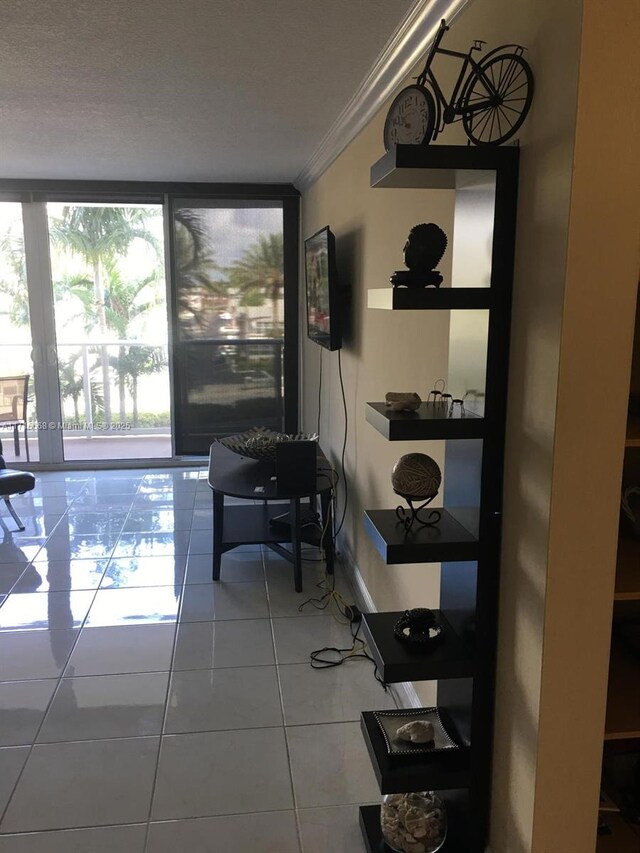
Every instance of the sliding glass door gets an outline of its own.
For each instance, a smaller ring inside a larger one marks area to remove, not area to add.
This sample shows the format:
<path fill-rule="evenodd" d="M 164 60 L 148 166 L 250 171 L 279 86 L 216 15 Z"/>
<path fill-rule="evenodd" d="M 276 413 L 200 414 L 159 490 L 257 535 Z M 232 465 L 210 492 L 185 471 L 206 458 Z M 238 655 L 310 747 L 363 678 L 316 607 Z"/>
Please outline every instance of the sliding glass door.
<path fill-rule="evenodd" d="M 172 456 L 168 356 L 168 335 L 162 206 L 56 202 L 47 204 L 54 303 L 56 348 L 62 423 L 64 460 L 113 460 L 139 458 L 166 458 Z"/>
<path fill-rule="evenodd" d="M 21 202 L 0 202 L 0 439 L 7 464 L 12 465 L 26 461 L 39 461 L 38 433 L 36 429 L 36 414 L 32 354 L 32 339 L 26 269 L 24 232 Z"/>
<path fill-rule="evenodd" d="M 275 430 L 295 429 L 287 411 L 285 343 L 290 354 L 288 325 L 293 312 L 295 322 L 296 288 L 285 286 L 287 222 L 282 201 L 177 199 L 172 204 L 174 263 L 174 351 L 176 406 L 175 441 L 178 454 L 206 453 L 213 437 L 225 436 L 259 425 Z"/>

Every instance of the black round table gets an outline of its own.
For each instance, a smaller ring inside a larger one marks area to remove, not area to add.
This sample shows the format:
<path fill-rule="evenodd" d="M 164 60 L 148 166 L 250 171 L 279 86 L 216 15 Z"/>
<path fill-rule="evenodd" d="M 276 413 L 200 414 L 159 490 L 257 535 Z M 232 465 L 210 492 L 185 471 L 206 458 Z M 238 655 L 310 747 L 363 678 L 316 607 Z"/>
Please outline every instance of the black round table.
<path fill-rule="evenodd" d="M 302 542 L 323 547 L 328 574 L 333 574 L 334 558 L 331 499 L 335 477 L 332 467 L 318 446 L 316 486 L 313 492 L 296 493 L 284 492 L 278 488 L 272 464 L 247 459 L 232 452 L 218 442 L 214 442 L 210 449 L 208 483 L 213 493 L 213 557 L 212 576 L 214 581 L 219 581 L 222 554 L 243 544 L 264 544 L 293 564 L 295 591 L 302 592 L 302 569 L 301 548 Z M 254 501 L 252 505 L 225 505 L 225 496 Z M 315 516 L 316 497 L 320 497 L 321 513 L 320 525 L 309 520 L 309 516 Z M 281 519 L 284 499 L 289 501 L 288 519 Z M 291 543 L 291 551 L 283 546 Z M 309 505 L 300 504 L 308 498 Z"/>

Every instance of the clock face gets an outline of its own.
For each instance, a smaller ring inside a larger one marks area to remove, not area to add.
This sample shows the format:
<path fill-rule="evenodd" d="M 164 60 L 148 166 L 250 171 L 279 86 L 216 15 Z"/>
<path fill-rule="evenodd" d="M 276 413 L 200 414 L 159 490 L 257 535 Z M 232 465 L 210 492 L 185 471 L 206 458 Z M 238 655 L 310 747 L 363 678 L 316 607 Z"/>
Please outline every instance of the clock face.
<path fill-rule="evenodd" d="M 415 85 L 406 88 L 399 93 L 392 103 L 387 116 L 384 129 L 384 143 L 387 151 L 393 144 L 426 144 L 430 141 L 433 134 L 435 114 L 433 99 L 430 93 L 422 87 Z"/>

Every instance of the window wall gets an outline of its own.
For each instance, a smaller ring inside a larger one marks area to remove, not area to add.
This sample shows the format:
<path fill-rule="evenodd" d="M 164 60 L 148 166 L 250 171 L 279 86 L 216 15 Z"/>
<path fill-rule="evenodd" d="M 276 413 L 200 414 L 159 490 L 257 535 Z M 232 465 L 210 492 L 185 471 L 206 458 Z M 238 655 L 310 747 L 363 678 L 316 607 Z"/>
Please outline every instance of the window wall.
<path fill-rule="evenodd" d="M 125 192 L 122 185 L 0 181 L 0 379 L 28 375 L 27 411 L 16 427 L 14 394 L 5 408 L 0 383 L 0 435 L 8 463 L 27 461 L 23 426 L 26 421 L 30 462 L 50 463 L 163 459 L 206 454 L 212 439 L 258 425 L 289 431 L 297 430 L 297 339 L 298 197 L 292 186 L 267 193 L 257 184 L 253 193 L 229 184 L 223 196 L 209 191 L 212 185 L 133 185 Z"/>

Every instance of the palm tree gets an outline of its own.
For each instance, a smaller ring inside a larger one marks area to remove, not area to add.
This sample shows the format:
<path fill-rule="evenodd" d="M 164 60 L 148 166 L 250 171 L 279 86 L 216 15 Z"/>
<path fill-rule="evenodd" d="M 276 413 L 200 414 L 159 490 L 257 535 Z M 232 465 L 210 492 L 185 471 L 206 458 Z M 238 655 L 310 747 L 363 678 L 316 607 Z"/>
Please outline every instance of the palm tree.
<path fill-rule="evenodd" d="M 75 422 L 80 424 L 79 401 L 84 389 L 83 377 L 77 373 L 75 368 L 76 362 L 81 358 L 81 353 L 77 352 L 64 361 L 59 364 L 59 374 L 60 392 L 63 400 L 69 397 L 73 400 Z"/>
<path fill-rule="evenodd" d="M 9 280 L 0 279 L 0 292 L 4 293 L 10 297 L 10 303 L 9 318 L 13 325 L 20 327 L 29 325 L 29 308 L 26 275 L 24 240 L 21 235 L 17 236 L 7 233 L 0 240 L 0 253 L 8 258 L 12 274 Z"/>
<path fill-rule="evenodd" d="M 139 424 L 138 401 L 138 381 L 141 376 L 160 372 L 166 365 L 166 361 L 161 351 L 157 347 L 136 345 L 122 348 L 118 358 L 119 368 L 124 376 L 133 400 L 133 425 L 135 429 Z"/>
<path fill-rule="evenodd" d="M 245 251 L 243 258 L 235 263 L 228 271 L 231 285 L 240 294 L 240 305 L 260 305 L 264 299 L 270 299 L 272 310 L 272 332 L 274 336 L 280 334 L 281 324 L 279 309 L 284 287 L 283 236 L 281 231 L 267 235 L 261 235 L 256 242 Z"/>
<path fill-rule="evenodd" d="M 215 276 L 221 270 L 215 259 L 215 250 L 211 240 L 211 230 L 200 209 L 192 208 L 177 208 L 174 213 L 175 225 L 175 254 L 177 289 L 178 317 L 182 334 L 188 338 L 205 333 L 211 317 L 215 314 L 216 302 L 228 298 L 228 284 Z"/>
<path fill-rule="evenodd" d="M 84 380 L 82 374 L 77 372 L 76 365 L 82 356 L 82 352 L 77 352 L 59 364 L 58 370 L 60 393 L 63 400 L 70 397 L 73 401 L 75 422 L 80 425 L 79 400 L 84 391 Z M 90 402 L 91 418 L 95 422 L 98 418 L 98 413 L 103 411 L 103 398 L 100 386 L 93 381 L 90 386 L 92 398 Z M 90 367 L 91 374 L 100 366 L 99 360 Z"/>
<path fill-rule="evenodd" d="M 140 301 L 141 293 L 157 283 L 158 279 L 157 271 L 143 279 L 129 281 L 122 278 L 115 264 L 111 261 L 106 267 L 108 274 L 108 286 L 105 302 L 107 324 L 121 340 L 130 336 L 130 325 L 135 318 L 144 314 L 155 306 L 161 304 L 162 300 L 154 291 L 147 300 Z M 128 383 L 129 368 L 132 364 L 136 369 L 137 361 L 126 352 L 139 347 L 127 347 L 121 343 L 117 358 L 111 358 L 110 363 L 116 370 L 118 378 L 120 421 L 124 423 L 126 419 L 125 391 Z M 137 411 L 137 379 L 136 377 L 134 407 Z"/>
<path fill-rule="evenodd" d="M 93 308 L 101 336 L 105 339 L 108 329 L 104 282 L 105 265 L 119 256 L 125 256 L 133 241 L 141 238 L 159 252 L 155 236 L 145 227 L 149 212 L 138 208 L 71 206 L 64 208 L 62 218 L 54 222 L 50 230 L 53 241 L 73 253 L 80 255 L 91 268 L 93 284 Z M 100 350 L 103 384 L 105 423 L 111 424 L 109 362 L 107 346 L 103 345 Z"/>

